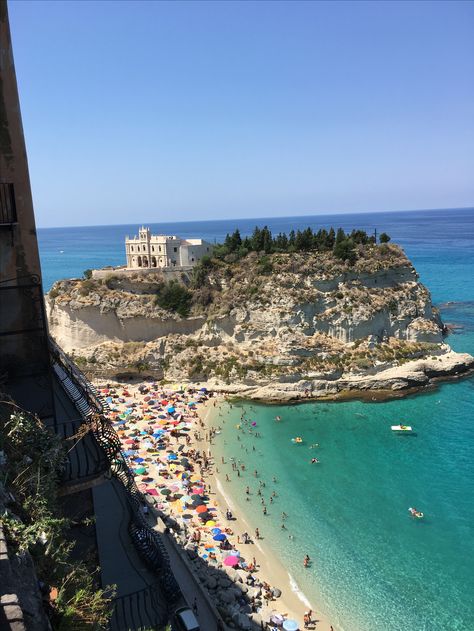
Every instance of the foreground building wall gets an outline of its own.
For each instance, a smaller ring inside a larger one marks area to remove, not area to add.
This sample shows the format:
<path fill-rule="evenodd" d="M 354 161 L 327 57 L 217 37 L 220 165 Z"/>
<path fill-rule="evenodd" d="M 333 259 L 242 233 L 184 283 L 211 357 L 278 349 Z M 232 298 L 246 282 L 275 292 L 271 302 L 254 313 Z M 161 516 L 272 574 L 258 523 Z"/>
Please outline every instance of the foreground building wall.
<path fill-rule="evenodd" d="M 41 273 L 29 176 L 9 27 L 6 0 L 0 0 L 0 383 L 8 383 L 23 377 L 32 376 L 36 379 L 44 379 L 46 390 L 49 376 L 49 365 L 47 343 L 47 326 L 44 313 Z"/>

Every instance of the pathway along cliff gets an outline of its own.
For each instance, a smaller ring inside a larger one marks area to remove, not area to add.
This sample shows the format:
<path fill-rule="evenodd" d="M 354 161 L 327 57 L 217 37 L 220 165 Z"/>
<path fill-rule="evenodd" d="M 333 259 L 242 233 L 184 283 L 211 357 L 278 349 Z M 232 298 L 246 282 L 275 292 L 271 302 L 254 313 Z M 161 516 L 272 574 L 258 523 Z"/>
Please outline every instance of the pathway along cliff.
<path fill-rule="evenodd" d="M 454 352 L 443 341 L 444 327 L 427 289 L 419 281 L 416 271 L 400 247 L 388 243 L 377 245 L 364 238 L 361 243 L 350 241 L 348 250 L 322 247 L 299 251 L 255 252 L 239 244 L 235 249 L 230 242 L 218 247 L 214 257 L 205 259 L 191 271 L 170 274 L 165 271 L 131 272 L 125 271 L 99 279 L 90 278 L 58 281 L 46 299 L 51 334 L 83 369 L 112 375 L 152 371 L 167 381 L 200 383 L 218 391 L 269 401 L 286 401 L 310 398 L 356 396 L 369 392 L 371 396 L 391 396 L 429 385 L 436 380 L 462 375 L 474 369 L 474 357 Z"/>

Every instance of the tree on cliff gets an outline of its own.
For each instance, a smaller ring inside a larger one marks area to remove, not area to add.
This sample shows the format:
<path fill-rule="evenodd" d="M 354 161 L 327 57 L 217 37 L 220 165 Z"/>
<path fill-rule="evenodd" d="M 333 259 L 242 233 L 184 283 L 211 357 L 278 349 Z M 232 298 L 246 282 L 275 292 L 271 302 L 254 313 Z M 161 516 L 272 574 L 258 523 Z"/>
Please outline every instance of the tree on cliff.
<path fill-rule="evenodd" d="M 355 246 L 354 242 L 351 238 L 347 238 L 342 241 L 336 242 L 333 251 L 334 256 L 344 261 L 348 261 L 351 265 L 355 263 L 357 257 L 355 251 Z"/>
<path fill-rule="evenodd" d="M 383 232 L 382 232 L 379 237 L 379 242 L 383 244 L 386 243 L 388 243 L 391 239 L 391 238 L 387 233 Z"/>

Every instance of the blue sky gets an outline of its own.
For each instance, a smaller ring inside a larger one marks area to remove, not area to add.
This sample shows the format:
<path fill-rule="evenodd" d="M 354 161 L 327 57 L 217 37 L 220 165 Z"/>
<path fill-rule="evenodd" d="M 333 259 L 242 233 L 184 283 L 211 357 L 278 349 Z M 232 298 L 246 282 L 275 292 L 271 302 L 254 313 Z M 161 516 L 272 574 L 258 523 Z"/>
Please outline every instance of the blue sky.
<path fill-rule="evenodd" d="M 474 2 L 465 2 L 91 2 L 26 2 L 16 0 L 8 4 L 37 221 L 39 226 L 84 225 L 427 208 L 474 206 Z"/>

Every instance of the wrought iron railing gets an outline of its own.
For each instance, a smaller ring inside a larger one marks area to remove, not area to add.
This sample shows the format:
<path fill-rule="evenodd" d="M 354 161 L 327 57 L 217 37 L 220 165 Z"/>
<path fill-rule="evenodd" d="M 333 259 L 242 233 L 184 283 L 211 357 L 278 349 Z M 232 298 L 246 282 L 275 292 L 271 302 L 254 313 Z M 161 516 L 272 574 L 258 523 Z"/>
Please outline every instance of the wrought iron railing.
<path fill-rule="evenodd" d="M 106 416 L 109 410 L 107 404 L 79 369 L 55 342 L 51 340 L 51 353 L 54 370 L 61 380 L 63 386 L 70 396 L 93 437 L 105 455 L 112 475 L 122 483 L 130 509 L 129 534 L 138 552 L 147 565 L 159 576 L 161 588 L 166 597 L 168 605 L 174 605 L 182 595 L 170 567 L 168 554 L 159 534 L 149 526 L 143 511 L 145 500 L 137 487 L 132 473 L 122 452 L 122 447 L 118 436 Z"/>
<path fill-rule="evenodd" d="M 163 610 L 164 604 L 158 597 L 160 585 L 151 585 L 141 590 L 124 596 L 115 597 L 114 602 L 114 611 L 109 625 L 110 631 L 122 631 L 125 629 L 153 629 L 163 627 L 166 621 L 163 621 Z"/>

